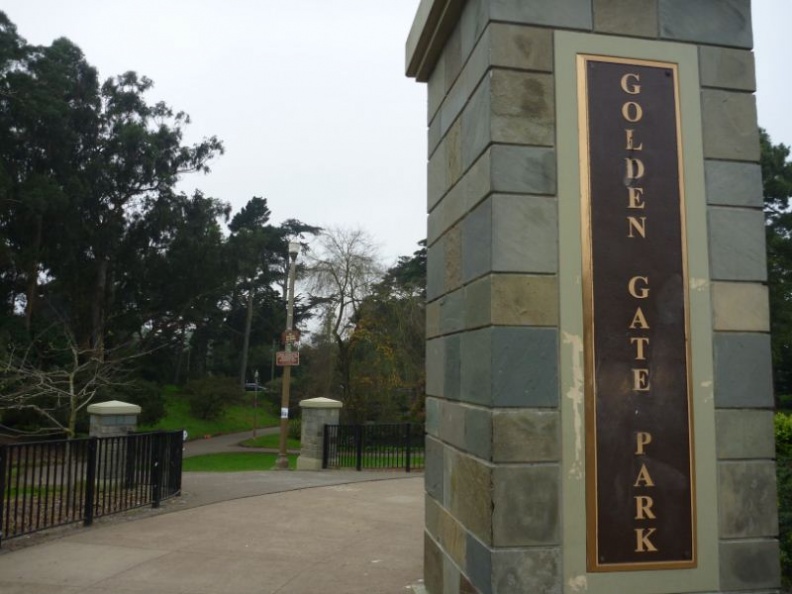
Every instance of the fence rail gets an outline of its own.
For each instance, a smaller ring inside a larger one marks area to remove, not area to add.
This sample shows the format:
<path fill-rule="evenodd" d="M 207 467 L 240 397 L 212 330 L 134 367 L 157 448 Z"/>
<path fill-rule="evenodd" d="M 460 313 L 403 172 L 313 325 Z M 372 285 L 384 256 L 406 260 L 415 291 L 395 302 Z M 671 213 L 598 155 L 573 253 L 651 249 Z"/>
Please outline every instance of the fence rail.
<path fill-rule="evenodd" d="M 181 489 L 182 447 L 182 431 L 138 434 L 116 437 L 64 440 L 6 445 L 0 446 L 0 541 L 71 523 L 82 522 L 87 526 L 96 518 L 148 505 L 158 507 L 161 501 L 179 494 Z"/>
<path fill-rule="evenodd" d="M 407 471 L 424 469 L 424 429 L 421 424 L 400 424 L 329 425 L 324 425 L 323 468 L 355 468 L 359 471 L 365 469 L 403 469 Z"/>

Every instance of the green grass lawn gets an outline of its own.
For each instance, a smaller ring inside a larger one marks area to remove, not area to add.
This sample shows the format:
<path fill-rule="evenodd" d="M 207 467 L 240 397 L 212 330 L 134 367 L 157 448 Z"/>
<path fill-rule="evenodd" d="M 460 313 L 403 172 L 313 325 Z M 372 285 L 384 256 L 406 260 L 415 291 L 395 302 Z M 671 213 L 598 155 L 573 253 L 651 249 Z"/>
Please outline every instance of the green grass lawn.
<path fill-rule="evenodd" d="M 250 401 L 240 405 L 234 405 L 229 407 L 220 419 L 212 421 L 207 421 L 195 418 L 190 415 L 189 406 L 185 399 L 174 393 L 167 393 L 165 397 L 166 403 L 166 416 L 155 425 L 151 426 L 141 426 L 140 430 L 161 430 L 170 431 L 184 429 L 188 431 L 189 439 L 197 439 L 207 435 L 217 435 L 242 432 L 252 430 L 255 418 L 259 428 L 277 426 L 280 420 L 262 408 L 261 402 L 256 410 L 252 407 L 253 396 L 246 392 L 246 399 Z"/>
<path fill-rule="evenodd" d="M 212 454 L 187 458 L 183 459 L 183 472 L 218 472 L 263 471 L 273 470 L 277 459 L 277 454 L 271 453 L 264 453 L 253 452 L 249 453 L 228 453 Z M 296 466 L 296 455 L 289 455 L 289 468 L 293 470 Z"/>
<path fill-rule="evenodd" d="M 252 438 L 245 440 L 240 444 L 246 447 L 257 448 L 279 449 L 280 445 L 280 437 L 277 433 L 272 435 L 265 435 L 259 436 L 254 439 Z M 291 438 L 287 438 L 287 449 L 300 449 L 300 440 Z"/>

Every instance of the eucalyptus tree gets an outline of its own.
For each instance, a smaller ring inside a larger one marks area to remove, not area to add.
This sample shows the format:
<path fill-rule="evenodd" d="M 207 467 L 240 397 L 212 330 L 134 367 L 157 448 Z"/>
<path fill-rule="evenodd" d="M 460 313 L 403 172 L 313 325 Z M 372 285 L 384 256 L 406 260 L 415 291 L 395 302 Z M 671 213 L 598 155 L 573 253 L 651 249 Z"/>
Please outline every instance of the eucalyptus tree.
<path fill-rule="evenodd" d="M 229 326 L 238 328 L 241 321 L 242 327 L 238 335 L 242 338 L 239 361 L 239 380 L 242 385 L 251 379 L 248 374 L 249 353 L 252 341 L 260 347 L 266 345 L 284 329 L 286 290 L 279 294 L 277 287 L 285 288 L 288 271 L 288 241 L 293 240 L 304 240 L 306 236 L 318 233 L 321 229 L 294 219 L 289 219 L 277 226 L 270 223 L 271 213 L 266 198 L 254 196 L 230 221 L 229 251 L 235 262 L 238 278 L 232 303 L 237 305 L 229 315 Z M 244 310 L 244 316 L 239 315 Z"/>
<path fill-rule="evenodd" d="M 131 348 L 136 360 L 154 341 L 158 347 L 170 340 L 183 349 L 187 336 L 216 321 L 231 282 L 226 275 L 225 239 L 219 223 L 228 212 L 227 207 L 198 193 L 190 197 L 174 192 L 175 185 L 184 173 L 207 172 L 210 161 L 224 150 L 215 136 L 190 144 L 183 139 L 189 117 L 161 102 L 149 101 L 153 82 L 131 71 L 101 82 L 97 72 L 76 45 L 63 37 L 46 46 L 28 45 L 5 14 L 0 13 L 0 292 L 0 354 L 7 363 L 11 353 L 27 353 L 15 368 L 53 374 L 88 365 L 102 373 L 118 362 L 118 347 Z M 13 382 L 18 393 L 44 403 L 47 394 L 58 399 L 56 387 L 29 392 L 17 374 Z M 68 358 L 46 328 L 58 327 L 57 335 L 69 337 Z M 75 390 L 90 388 L 88 374 L 76 373 Z"/>
<path fill-rule="evenodd" d="M 216 335 L 223 324 L 229 293 L 234 281 L 233 271 L 229 266 L 230 259 L 221 225 L 229 216 L 230 208 L 228 204 L 197 191 L 192 196 L 164 193 L 149 199 L 146 208 L 132 217 L 127 235 L 118 253 L 118 271 L 114 280 L 116 288 L 114 314 L 107 322 L 113 336 L 134 338 L 143 349 L 154 353 L 146 359 L 148 378 L 164 382 L 179 383 L 190 374 L 190 366 L 199 374 L 204 372 L 211 342 L 205 338 Z"/>
<path fill-rule="evenodd" d="M 99 100 L 98 74 L 86 61 L 80 49 L 66 39 L 55 40 L 50 46 L 30 46 L 16 33 L 16 29 L 4 14 L 0 13 L 0 232 L 4 237 L 2 272 L 7 303 L 12 309 L 24 306 L 28 331 L 36 311 L 41 282 L 51 276 L 51 262 L 75 248 L 71 241 L 75 222 L 72 207 L 81 188 L 80 173 L 88 148 L 84 138 L 95 126 Z"/>

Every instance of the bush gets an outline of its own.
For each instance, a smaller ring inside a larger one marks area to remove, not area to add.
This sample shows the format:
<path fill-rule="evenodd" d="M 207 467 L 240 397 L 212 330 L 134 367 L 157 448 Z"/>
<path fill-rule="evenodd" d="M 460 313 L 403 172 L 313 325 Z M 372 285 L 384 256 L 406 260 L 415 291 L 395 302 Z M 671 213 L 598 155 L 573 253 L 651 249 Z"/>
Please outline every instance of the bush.
<path fill-rule="evenodd" d="M 792 415 L 781 413 L 775 413 L 775 432 L 777 467 L 777 487 L 779 510 L 779 538 L 782 578 L 782 584 L 785 591 L 789 591 L 792 586 Z"/>
<path fill-rule="evenodd" d="M 184 392 L 189 404 L 191 414 L 200 420 L 216 420 L 222 417 L 228 406 L 242 402 L 244 396 L 244 392 L 236 379 L 225 377 L 208 377 L 197 380 L 191 380 L 185 387 Z"/>
<path fill-rule="evenodd" d="M 287 436 L 292 439 L 301 440 L 301 418 L 291 418 L 288 423 L 288 429 Z"/>

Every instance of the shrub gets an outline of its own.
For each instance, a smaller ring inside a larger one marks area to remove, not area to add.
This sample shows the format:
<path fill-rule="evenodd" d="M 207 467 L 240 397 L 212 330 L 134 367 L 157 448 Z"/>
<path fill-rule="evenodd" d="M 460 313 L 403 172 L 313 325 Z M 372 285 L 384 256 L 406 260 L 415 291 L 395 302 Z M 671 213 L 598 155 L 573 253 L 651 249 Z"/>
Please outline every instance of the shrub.
<path fill-rule="evenodd" d="M 288 429 L 287 436 L 292 439 L 301 440 L 301 418 L 291 418 L 288 423 Z"/>
<path fill-rule="evenodd" d="M 189 404 L 191 414 L 201 420 L 216 420 L 222 417 L 228 406 L 239 403 L 243 400 L 244 392 L 236 379 L 225 377 L 208 377 L 188 382 L 184 391 Z"/>
<path fill-rule="evenodd" d="M 779 539 L 782 575 L 782 583 L 785 591 L 789 591 L 792 586 L 792 415 L 781 413 L 775 413 L 775 431 L 777 466 L 777 487 L 779 510 Z"/>

